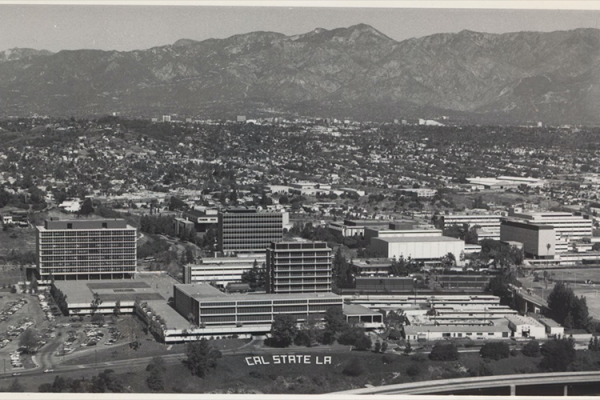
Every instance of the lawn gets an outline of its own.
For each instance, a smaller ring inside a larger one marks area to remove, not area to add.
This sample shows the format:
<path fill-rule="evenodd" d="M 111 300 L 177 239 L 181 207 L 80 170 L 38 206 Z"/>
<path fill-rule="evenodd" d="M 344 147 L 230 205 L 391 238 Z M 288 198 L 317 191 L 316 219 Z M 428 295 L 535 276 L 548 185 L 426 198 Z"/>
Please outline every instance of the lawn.
<path fill-rule="evenodd" d="M 415 354 L 408 356 L 393 354 L 376 354 L 371 352 L 335 353 L 325 353 L 321 354 L 283 349 L 278 354 L 312 355 L 308 363 L 286 363 L 275 364 L 273 354 L 255 353 L 255 357 L 262 356 L 269 365 L 254 365 L 253 359 L 247 360 L 248 355 L 236 355 L 223 357 L 204 379 L 193 376 L 184 364 L 170 365 L 162 377 L 165 384 L 164 392 L 195 393 L 254 394 L 318 394 L 360 388 L 366 385 L 380 386 L 381 385 L 472 376 L 469 371 L 484 363 L 494 375 L 537 372 L 537 368 L 540 358 L 528 358 L 521 354 L 497 361 L 483 361 L 477 353 L 461 353 L 458 361 L 444 362 L 429 360 L 426 356 Z M 137 368 L 136 371 L 117 374 L 135 394 L 149 392 L 146 382 L 148 373 L 142 368 Z M 578 352 L 578 358 L 573 367 L 578 370 L 597 370 L 600 362 L 600 352 Z M 41 383 L 53 381 L 54 376 L 42 376 L 34 377 L 21 377 L 19 381 L 30 391 L 36 391 Z M 351 377 L 342 372 L 353 359 L 358 359 L 363 371 L 359 376 Z M 90 379 L 91 371 L 75 371 L 64 375 L 74 377 L 85 375 Z M 331 364 L 318 364 L 314 361 L 318 355 L 322 361 L 326 355 L 332 357 Z M 2 380 L 0 386 L 6 387 L 13 379 Z M 416 374 L 412 378 L 406 372 L 411 368 Z"/>

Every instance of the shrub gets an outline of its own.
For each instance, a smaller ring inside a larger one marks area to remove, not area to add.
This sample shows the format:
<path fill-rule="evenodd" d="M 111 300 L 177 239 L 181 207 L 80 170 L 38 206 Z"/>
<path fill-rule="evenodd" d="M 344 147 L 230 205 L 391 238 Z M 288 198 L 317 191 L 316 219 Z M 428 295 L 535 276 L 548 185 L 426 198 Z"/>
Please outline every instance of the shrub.
<path fill-rule="evenodd" d="M 516 349 L 512 349 L 511 351 L 510 349 L 510 355 L 514 357 L 515 357 L 519 354 L 518 353 Z"/>
<path fill-rule="evenodd" d="M 360 328 L 351 328 L 343 332 L 338 338 L 338 343 L 344 345 L 355 345 L 357 340 L 365 336 L 364 330 Z"/>
<path fill-rule="evenodd" d="M 365 351 L 371 348 L 372 344 L 372 342 L 369 336 L 363 334 L 363 336 L 358 338 L 355 342 L 355 346 L 356 350 L 363 351 Z"/>
<path fill-rule="evenodd" d="M 525 356 L 530 357 L 538 357 L 540 354 L 540 346 L 538 341 L 535 340 L 528 343 L 523 347 L 522 352 Z"/>
<path fill-rule="evenodd" d="M 414 377 L 418 376 L 421 372 L 421 370 L 418 364 L 412 364 L 407 368 L 406 373 L 407 375 L 414 378 Z"/>
<path fill-rule="evenodd" d="M 480 355 L 484 358 L 496 360 L 499 360 L 504 358 L 508 358 L 510 355 L 510 349 L 508 343 L 498 342 L 492 342 L 484 344 L 480 351 Z"/>
<path fill-rule="evenodd" d="M 487 363 L 483 362 L 479 362 L 478 366 L 472 369 L 469 369 L 469 374 L 474 377 L 481 376 L 489 376 L 493 375 L 493 372 Z"/>
<path fill-rule="evenodd" d="M 395 356 L 394 356 L 390 354 L 384 354 L 382 357 L 382 363 L 387 364 L 392 364 L 395 360 Z"/>
<path fill-rule="evenodd" d="M 459 359 L 459 354 L 457 348 L 452 342 L 448 344 L 436 344 L 433 348 L 429 355 L 429 359 L 436 361 L 455 361 Z"/>
<path fill-rule="evenodd" d="M 424 355 L 420 354 L 413 354 L 415 355 L 411 356 L 411 360 L 417 362 L 422 362 L 426 361 L 426 359 Z"/>
<path fill-rule="evenodd" d="M 389 333 L 388 338 L 392 339 L 393 340 L 398 340 L 402 338 L 402 332 L 398 330 L 394 329 Z"/>
<path fill-rule="evenodd" d="M 365 369 L 363 366 L 361 360 L 357 357 L 353 357 L 350 361 L 346 366 L 342 372 L 344 374 L 348 376 L 355 377 L 362 375 L 365 371 Z"/>

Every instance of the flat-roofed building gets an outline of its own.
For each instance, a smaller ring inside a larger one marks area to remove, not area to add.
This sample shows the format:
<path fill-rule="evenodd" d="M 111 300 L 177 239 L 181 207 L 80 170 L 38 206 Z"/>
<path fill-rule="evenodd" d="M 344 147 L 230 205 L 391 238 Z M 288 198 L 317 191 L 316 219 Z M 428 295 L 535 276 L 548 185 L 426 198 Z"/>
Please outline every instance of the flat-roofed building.
<path fill-rule="evenodd" d="M 282 241 L 283 237 L 283 214 L 280 212 L 274 212 L 260 211 L 256 209 L 246 208 L 230 208 L 219 213 L 219 227 L 218 244 L 219 250 L 225 253 L 250 252 L 265 252 L 270 243 Z"/>
<path fill-rule="evenodd" d="M 276 315 L 290 315 L 296 318 L 297 322 L 305 322 L 309 317 L 316 321 L 323 321 L 326 311 L 332 307 L 342 309 L 343 303 L 342 297 L 332 293 L 263 294 L 241 294 L 227 295 L 205 284 L 196 284 L 192 285 L 174 285 L 174 292 L 175 309 L 182 315 L 192 320 L 197 325 L 205 328 L 218 327 L 224 332 L 229 332 L 225 328 L 238 328 L 245 327 L 245 332 L 257 333 L 270 331 L 272 323 Z"/>
<path fill-rule="evenodd" d="M 56 280 L 74 279 L 118 279 L 133 278 L 137 265 L 137 228 L 127 225 L 125 219 L 80 220 L 60 220 L 50 219 L 45 221 L 43 226 L 37 226 L 36 242 L 37 254 L 37 267 L 41 280 L 48 280 L 52 278 Z"/>
<path fill-rule="evenodd" d="M 393 260 L 385 258 L 370 258 L 368 259 L 353 259 L 350 264 L 350 265 L 354 272 L 358 276 L 388 276 L 390 272 L 391 265 Z"/>
<path fill-rule="evenodd" d="M 443 233 L 442 230 L 434 229 L 396 229 L 373 227 L 365 227 L 364 232 L 364 236 L 366 240 L 376 237 L 382 238 L 391 237 L 441 237 Z"/>
<path fill-rule="evenodd" d="M 196 210 L 198 209 L 183 211 L 181 218 L 193 222 L 196 232 L 202 233 L 208 231 L 211 227 L 216 229 L 218 226 L 218 210 L 205 208 L 205 209 Z"/>
<path fill-rule="evenodd" d="M 462 265 L 465 263 L 461 259 L 461 255 L 464 251 L 465 244 L 462 240 L 450 237 L 442 236 L 437 237 L 397 237 L 371 238 L 371 244 L 373 250 L 378 252 L 383 256 L 387 258 L 406 259 L 410 258 L 415 261 L 424 263 L 426 265 L 438 265 L 442 257 L 450 253 L 454 255 L 457 265 Z"/>
<path fill-rule="evenodd" d="M 372 292 L 413 292 L 415 287 L 415 283 L 412 277 L 356 277 L 355 281 L 356 285 L 356 290 Z"/>
<path fill-rule="evenodd" d="M 516 212 L 512 209 L 509 214 L 510 217 L 527 221 L 534 224 L 542 225 L 546 225 L 554 227 L 556 239 L 565 239 L 569 241 L 574 241 L 592 237 L 592 220 L 586 216 L 582 215 L 574 215 L 573 213 L 565 212 Z"/>
<path fill-rule="evenodd" d="M 332 249 L 324 242 L 294 241 L 296 242 L 273 242 L 267 250 L 266 262 L 268 281 L 267 292 L 272 293 L 298 293 L 331 292 L 332 276 Z"/>
<path fill-rule="evenodd" d="M 485 231 L 480 235 L 479 240 L 487 239 L 498 240 L 500 239 L 500 225 L 502 217 L 501 215 L 491 214 L 454 214 L 452 215 L 446 215 L 442 216 L 443 226 L 445 230 L 454 225 L 461 226 L 467 225 L 469 229 L 476 226 Z"/>
<path fill-rule="evenodd" d="M 503 220 L 501 227 L 501 240 L 504 242 L 519 242 L 523 244 L 523 249 L 525 256 L 537 259 L 554 259 L 556 253 L 555 248 L 556 241 L 555 228 L 549 225 L 531 223 L 527 221 L 513 220 Z"/>
<path fill-rule="evenodd" d="M 511 332 L 508 321 L 500 319 L 494 320 L 491 324 L 483 325 L 445 325 L 441 326 L 431 325 L 408 325 L 404 327 L 406 340 L 417 341 L 444 340 L 456 339 L 487 340 L 510 340 Z"/>
<path fill-rule="evenodd" d="M 252 269 L 255 263 L 260 267 L 264 266 L 266 262 L 266 254 L 254 253 L 256 254 L 241 254 L 234 257 L 208 257 L 200 259 L 198 263 L 185 265 L 183 277 L 186 284 L 200 282 L 214 282 L 219 286 L 226 286 L 234 282 L 240 282 L 242 277 L 243 273 Z"/>
<path fill-rule="evenodd" d="M 505 318 L 509 321 L 509 326 L 513 332 L 513 337 L 546 338 L 546 328 L 542 323 L 531 317 L 527 316 L 516 315 L 512 315 Z"/>
<path fill-rule="evenodd" d="M 389 226 L 389 221 L 377 220 L 344 220 L 343 223 L 335 222 L 331 222 L 328 224 L 328 228 L 332 233 L 340 235 L 344 237 L 360 236 L 364 236 L 366 226 L 367 227 L 376 227 L 385 228 Z"/>

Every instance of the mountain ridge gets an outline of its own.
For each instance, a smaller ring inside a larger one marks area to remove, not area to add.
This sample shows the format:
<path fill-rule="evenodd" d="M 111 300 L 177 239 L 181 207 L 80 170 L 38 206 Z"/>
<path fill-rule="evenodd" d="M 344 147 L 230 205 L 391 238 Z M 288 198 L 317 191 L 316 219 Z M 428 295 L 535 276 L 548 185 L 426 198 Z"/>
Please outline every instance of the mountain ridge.
<path fill-rule="evenodd" d="M 233 116 L 237 114 L 273 114 L 292 113 L 380 120 L 409 117 L 432 117 L 447 114 L 474 121 L 550 121 L 560 123 L 598 123 L 600 119 L 596 112 L 600 103 L 600 29 L 582 28 L 568 31 L 492 33 L 464 30 L 457 33 L 443 33 L 397 41 L 366 24 L 358 24 L 345 28 L 328 29 L 318 28 L 300 35 L 286 35 L 275 32 L 252 32 L 221 39 L 180 39 L 171 44 L 133 51 L 97 50 L 65 50 L 54 53 L 42 50 L 19 49 L 0 52 L 0 106 L 7 114 L 95 115 L 113 112 L 138 116 L 172 113 L 212 117 Z"/>

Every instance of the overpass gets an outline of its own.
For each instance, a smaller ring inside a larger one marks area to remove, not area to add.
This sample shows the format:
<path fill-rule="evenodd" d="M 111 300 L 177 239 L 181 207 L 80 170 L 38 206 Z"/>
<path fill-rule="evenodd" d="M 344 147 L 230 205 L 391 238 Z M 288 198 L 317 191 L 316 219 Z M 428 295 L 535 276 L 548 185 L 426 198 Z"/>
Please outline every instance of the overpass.
<path fill-rule="evenodd" d="M 566 396 L 578 385 L 593 384 L 596 394 L 600 393 L 600 371 L 587 371 L 583 372 L 571 372 L 524 374 L 477 377 L 447 379 L 388 385 L 343 391 L 329 394 L 360 394 L 385 395 L 408 394 L 413 395 L 430 394 L 462 394 L 459 392 L 473 392 L 481 389 L 485 390 L 494 389 L 505 389 L 507 395 L 526 395 L 527 387 L 539 386 L 546 387 L 550 385 L 558 389 L 558 393 Z M 494 394 L 502 394 L 500 390 Z"/>

